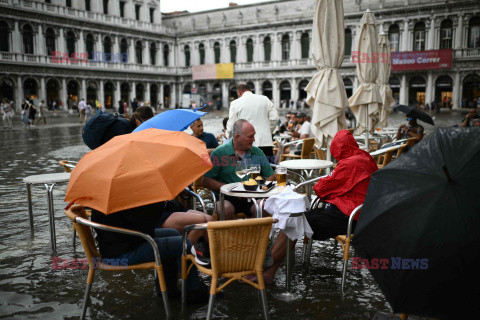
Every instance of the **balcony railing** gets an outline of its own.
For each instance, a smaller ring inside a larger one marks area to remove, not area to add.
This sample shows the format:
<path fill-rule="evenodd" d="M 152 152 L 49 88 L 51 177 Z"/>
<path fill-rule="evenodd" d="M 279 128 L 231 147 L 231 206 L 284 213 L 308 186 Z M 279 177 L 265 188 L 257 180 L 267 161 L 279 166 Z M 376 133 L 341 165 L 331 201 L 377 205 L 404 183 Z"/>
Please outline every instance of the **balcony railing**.
<path fill-rule="evenodd" d="M 0 6 L 10 6 L 16 8 L 23 8 L 30 11 L 42 12 L 48 14 L 52 14 L 56 16 L 64 16 L 81 20 L 83 21 L 91 19 L 97 22 L 123 26 L 129 28 L 138 28 L 144 30 L 165 33 L 174 33 L 174 30 L 165 26 L 158 24 L 119 17 L 117 16 L 107 15 L 97 12 L 90 12 L 53 4 L 48 4 L 42 1 L 16 0 L 0 0 Z"/>
<path fill-rule="evenodd" d="M 476 58 L 480 57 L 480 48 L 465 48 L 461 49 L 455 49 L 455 52 L 454 57 L 457 58 L 463 58 L 476 57 Z"/>

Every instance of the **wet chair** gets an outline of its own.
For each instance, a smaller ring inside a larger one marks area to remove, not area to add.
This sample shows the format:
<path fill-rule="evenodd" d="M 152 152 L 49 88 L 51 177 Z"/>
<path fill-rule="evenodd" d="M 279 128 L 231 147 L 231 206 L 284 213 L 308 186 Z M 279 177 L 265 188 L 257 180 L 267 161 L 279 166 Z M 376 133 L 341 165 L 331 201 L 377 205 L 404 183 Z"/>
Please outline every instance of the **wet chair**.
<path fill-rule="evenodd" d="M 74 205 L 64 213 L 73 221 L 73 225 L 80 239 L 89 264 L 89 269 L 82 310 L 81 319 L 85 318 L 90 291 L 94 278 L 94 274 L 97 269 L 109 271 L 119 271 L 152 269 L 156 270 L 158 277 L 165 309 L 166 317 L 169 318 L 171 314 L 166 289 L 167 291 L 163 270 L 157 245 L 153 239 L 148 235 L 136 231 L 120 228 L 112 227 L 92 222 L 88 220 L 83 206 L 79 205 Z M 102 230 L 126 234 L 140 237 L 147 241 L 153 248 L 155 257 L 155 262 L 151 262 L 126 266 L 115 266 L 99 262 L 102 258 L 96 246 L 90 227 Z"/>
<path fill-rule="evenodd" d="M 306 139 L 290 142 L 283 145 L 282 148 L 284 148 L 288 146 L 296 145 L 299 141 L 303 141 L 302 149 L 300 155 L 290 154 L 283 154 L 283 149 L 280 158 L 280 162 L 285 160 L 286 159 L 309 159 L 311 158 L 311 154 L 313 151 L 315 140 L 314 138 L 306 138 Z"/>
<path fill-rule="evenodd" d="M 59 165 L 61 165 L 64 169 L 66 173 L 70 173 L 75 167 L 75 165 L 79 162 L 74 161 L 62 160 L 60 162 L 59 160 Z"/>
<path fill-rule="evenodd" d="M 212 319 L 213 304 L 215 295 L 232 282 L 236 280 L 242 281 L 249 284 L 260 291 L 262 302 L 264 318 L 268 320 L 268 310 L 265 291 L 265 285 L 263 277 L 263 267 L 269 236 L 273 221 L 273 218 L 260 218 L 256 219 L 227 221 L 216 221 L 205 224 L 200 224 L 184 227 L 183 240 L 182 273 L 182 306 L 185 306 L 186 298 L 186 279 L 194 264 L 199 271 L 212 277 L 210 289 L 210 297 L 207 312 L 207 319 Z M 206 229 L 208 233 L 211 262 L 211 268 L 207 268 L 196 263 L 193 255 L 186 253 L 187 248 L 186 244 L 188 232 L 200 229 Z M 252 274 L 257 274 L 258 284 L 243 278 L 246 276 Z M 229 279 L 219 286 L 218 282 L 220 277 Z M 192 263 L 187 267 L 188 260 Z"/>

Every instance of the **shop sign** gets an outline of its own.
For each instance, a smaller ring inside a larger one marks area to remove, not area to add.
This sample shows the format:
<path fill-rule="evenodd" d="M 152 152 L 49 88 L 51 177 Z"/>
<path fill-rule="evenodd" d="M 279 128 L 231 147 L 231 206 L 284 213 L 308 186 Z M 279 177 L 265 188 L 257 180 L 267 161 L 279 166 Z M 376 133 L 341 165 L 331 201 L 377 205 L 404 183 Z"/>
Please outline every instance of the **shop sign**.
<path fill-rule="evenodd" d="M 391 62 L 392 71 L 417 70 L 432 69 L 445 69 L 452 68 L 453 50 L 451 49 L 444 49 L 440 50 L 419 51 L 409 52 L 392 52 L 391 56 L 392 64 Z"/>

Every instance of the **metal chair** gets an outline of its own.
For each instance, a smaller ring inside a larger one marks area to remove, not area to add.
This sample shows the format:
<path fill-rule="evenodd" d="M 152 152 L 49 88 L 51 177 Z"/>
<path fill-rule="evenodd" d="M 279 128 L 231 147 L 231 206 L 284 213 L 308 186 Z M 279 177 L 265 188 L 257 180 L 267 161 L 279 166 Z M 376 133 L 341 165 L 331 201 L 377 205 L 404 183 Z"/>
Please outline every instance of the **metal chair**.
<path fill-rule="evenodd" d="M 122 228 L 113 227 L 92 222 L 88 220 L 83 206 L 79 205 L 75 205 L 64 212 L 73 222 L 73 226 L 77 233 L 80 239 L 89 264 L 89 269 L 82 309 L 81 319 L 85 318 L 89 297 L 96 269 L 111 271 L 120 271 L 146 269 L 154 269 L 157 273 L 162 294 L 162 298 L 165 309 L 166 317 L 169 318 L 171 314 L 168 300 L 167 291 L 163 270 L 157 245 L 153 239 L 149 235 L 139 232 Z M 101 255 L 96 246 L 90 227 L 102 230 L 120 233 L 140 237 L 147 241 L 152 246 L 155 257 L 155 262 L 151 262 L 125 266 L 124 265 L 116 266 L 103 263 Z"/>
<path fill-rule="evenodd" d="M 272 218 L 260 218 L 256 219 L 225 221 L 216 221 L 205 224 L 200 224 L 184 227 L 183 240 L 182 275 L 182 306 L 185 306 L 186 298 L 186 279 L 194 264 L 199 271 L 212 277 L 210 289 L 210 297 L 207 312 L 207 319 L 212 319 L 213 304 L 215 295 L 235 280 L 242 281 L 252 286 L 260 291 L 262 302 L 264 318 L 268 319 L 268 310 L 265 291 L 265 285 L 263 277 L 263 266 L 273 220 Z M 207 268 L 196 263 L 193 255 L 186 253 L 187 247 L 187 234 L 192 230 L 201 230 L 206 228 L 209 238 L 209 244 L 211 260 L 211 268 Z M 258 283 L 245 279 L 245 275 L 256 274 Z M 229 279 L 224 283 L 219 285 L 218 281 L 220 277 Z M 187 268 L 187 261 L 191 261 L 191 265 Z"/>
<path fill-rule="evenodd" d="M 70 173 L 78 162 L 74 161 L 62 160 L 58 163 L 64 168 L 65 172 Z"/>

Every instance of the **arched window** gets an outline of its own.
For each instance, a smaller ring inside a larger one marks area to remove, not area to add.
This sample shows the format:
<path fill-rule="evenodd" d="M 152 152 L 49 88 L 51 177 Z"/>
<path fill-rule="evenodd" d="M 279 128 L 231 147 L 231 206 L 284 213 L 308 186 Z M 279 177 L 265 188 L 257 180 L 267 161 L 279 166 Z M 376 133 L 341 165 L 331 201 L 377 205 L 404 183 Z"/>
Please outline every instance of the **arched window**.
<path fill-rule="evenodd" d="M 66 37 L 66 45 L 68 54 L 71 58 L 72 55 L 75 51 L 75 44 L 76 40 L 75 35 L 72 31 L 68 31 Z"/>
<path fill-rule="evenodd" d="M 351 29 L 347 28 L 346 30 L 345 28 L 345 42 L 344 55 L 347 56 L 351 56 L 352 44 L 352 34 Z"/>
<path fill-rule="evenodd" d="M 395 51 L 393 52 L 399 51 L 400 39 L 400 30 L 398 25 L 397 24 L 393 24 L 389 27 L 388 34 L 390 43 L 391 51 Z"/>
<path fill-rule="evenodd" d="M 220 44 L 219 42 L 215 42 L 214 45 L 214 55 L 215 63 L 220 63 Z"/>
<path fill-rule="evenodd" d="M 190 66 L 190 49 L 188 45 L 185 45 L 184 49 L 185 57 L 185 66 L 188 67 Z"/>
<path fill-rule="evenodd" d="M 2 21 L 1 23 L 0 21 L 0 51 L 8 52 L 9 50 L 9 33 L 10 33 L 8 24 L 6 22 Z"/>
<path fill-rule="evenodd" d="M 104 14 L 108 14 L 108 8 L 109 0 L 103 0 L 103 12 Z"/>
<path fill-rule="evenodd" d="M 448 49 L 452 48 L 452 43 L 453 25 L 452 21 L 449 19 L 447 19 L 442 21 L 440 29 L 440 49 Z"/>
<path fill-rule="evenodd" d="M 470 19 L 469 24 L 469 38 L 468 47 L 471 48 L 476 48 L 480 47 L 480 17 L 477 16 Z"/>
<path fill-rule="evenodd" d="M 105 58 L 106 62 L 108 62 L 112 60 L 111 58 L 112 48 L 112 43 L 111 38 L 107 36 L 104 40 L 104 51 L 106 59 Z"/>
<path fill-rule="evenodd" d="M 230 43 L 229 48 L 230 46 L 230 60 L 232 63 L 236 63 L 236 43 L 233 39 Z"/>
<path fill-rule="evenodd" d="M 284 34 L 282 38 L 282 43 L 281 41 L 282 49 L 282 60 L 288 60 L 290 57 L 290 45 L 289 36 L 286 34 Z"/>
<path fill-rule="evenodd" d="M 164 65 L 167 66 L 169 65 L 169 50 L 170 52 L 168 44 L 165 44 L 163 48 L 163 57 Z"/>
<path fill-rule="evenodd" d="M 141 64 L 143 63 L 142 58 L 142 45 L 141 41 L 137 41 L 136 44 L 135 48 L 136 56 L 136 60 L 137 64 Z"/>
<path fill-rule="evenodd" d="M 250 37 L 248 40 L 247 38 L 246 44 L 247 58 L 247 62 L 253 62 L 253 49 L 254 51 L 253 45 L 253 41 Z"/>
<path fill-rule="evenodd" d="M 309 58 L 309 51 L 310 41 L 309 36 L 307 32 L 304 32 L 301 36 L 301 59 L 305 59 Z"/>
<path fill-rule="evenodd" d="M 271 61 L 271 40 L 269 36 L 265 37 L 263 42 L 264 48 L 264 60 L 267 61 Z"/>
<path fill-rule="evenodd" d="M 199 46 L 199 61 L 200 65 L 206 64 L 205 63 L 205 45 L 202 43 L 200 43 Z"/>
<path fill-rule="evenodd" d="M 128 43 L 126 39 L 124 37 L 122 40 L 121 38 L 120 45 L 120 53 L 123 54 L 128 54 Z"/>
<path fill-rule="evenodd" d="M 154 42 L 152 42 L 150 46 L 150 60 L 152 65 L 155 65 L 156 63 L 156 50 L 157 52 L 156 46 Z"/>
<path fill-rule="evenodd" d="M 55 34 L 53 29 L 52 28 L 48 28 L 45 33 L 45 39 L 46 51 L 47 55 L 51 56 L 53 51 L 55 51 Z"/>
<path fill-rule="evenodd" d="M 89 60 L 93 59 L 94 43 L 94 38 L 92 34 L 87 34 L 86 37 L 85 44 L 86 50 L 88 54 L 88 58 Z"/>
<path fill-rule="evenodd" d="M 426 32 L 425 23 L 423 22 L 417 22 L 414 27 L 413 38 L 413 51 L 424 51 L 425 49 L 425 40 Z"/>
<path fill-rule="evenodd" d="M 23 43 L 24 53 L 28 54 L 32 54 L 34 53 L 33 40 L 33 30 L 31 26 L 27 24 L 23 26 L 22 31 Z"/>

